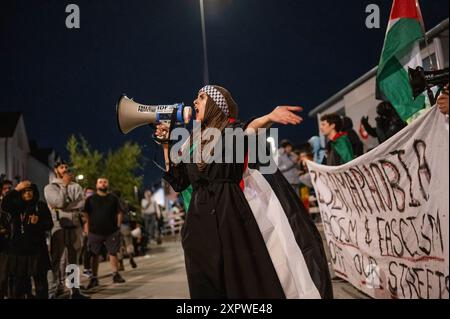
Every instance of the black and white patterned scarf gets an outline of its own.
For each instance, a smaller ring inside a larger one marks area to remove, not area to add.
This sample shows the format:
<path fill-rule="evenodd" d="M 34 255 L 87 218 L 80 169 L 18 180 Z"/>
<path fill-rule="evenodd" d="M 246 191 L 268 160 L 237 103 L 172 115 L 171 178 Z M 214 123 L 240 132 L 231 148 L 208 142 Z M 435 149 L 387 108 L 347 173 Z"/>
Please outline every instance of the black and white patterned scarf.
<path fill-rule="evenodd" d="M 229 108 L 225 98 L 222 93 L 213 86 L 209 85 L 207 85 L 200 89 L 199 92 L 200 93 L 204 92 L 205 93 L 211 98 L 227 117 L 229 117 Z"/>

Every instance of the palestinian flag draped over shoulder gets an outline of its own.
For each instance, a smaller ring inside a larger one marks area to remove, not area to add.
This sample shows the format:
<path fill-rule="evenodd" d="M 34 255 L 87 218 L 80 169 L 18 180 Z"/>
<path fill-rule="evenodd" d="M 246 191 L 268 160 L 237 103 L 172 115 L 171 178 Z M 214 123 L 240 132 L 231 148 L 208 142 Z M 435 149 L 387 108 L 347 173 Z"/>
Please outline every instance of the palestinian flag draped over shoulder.
<path fill-rule="evenodd" d="M 389 21 L 379 65 L 377 73 L 377 95 L 382 94 L 383 96 L 377 96 L 377 98 L 391 102 L 401 118 L 406 121 L 412 115 L 425 106 L 425 98 L 422 94 L 414 100 L 412 90 L 409 83 L 408 72 L 408 67 L 415 68 L 422 65 L 422 60 L 420 54 L 420 40 L 424 38 L 424 31 L 422 18 L 418 0 L 394 0 Z"/>

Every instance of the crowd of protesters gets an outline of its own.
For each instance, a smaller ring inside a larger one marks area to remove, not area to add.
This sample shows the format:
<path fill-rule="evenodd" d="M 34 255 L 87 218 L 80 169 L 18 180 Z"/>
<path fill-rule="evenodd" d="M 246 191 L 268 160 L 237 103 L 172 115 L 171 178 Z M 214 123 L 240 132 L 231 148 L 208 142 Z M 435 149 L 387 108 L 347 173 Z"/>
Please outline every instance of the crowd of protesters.
<path fill-rule="evenodd" d="M 15 185 L 9 180 L 1 180 L 0 211 L 0 299 L 60 298 L 66 296 L 68 287 L 70 299 L 88 299 L 90 293 L 100 284 L 98 277 L 99 261 L 109 259 L 113 283 L 120 284 L 126 281 L 119 272 L 125 270 L 124 261 L 128 257 L 131 268 L 137 268 L 135 256 L 147 254 L 150 240 L 155 240 L 156 244 L 161 244 L 162 230 L 162 208 L 152 197 L 152 193 L 148 190 L 142 204 L 143 219 L 137 213 L 138 209 L 122 198 L 120 190 L 111 191 L 107 177 L 99 177 L 94 188 L 88 187 L 84 189 L 75 182 L 66 162 L 60 161 L 54 164 L 54 175 L 44 190 L 42 201 L 37 187 L 32 181 L 24 180 Z M 66 279 L 69 274 L 66 270 L 68 265 L 84 266 L 82 274 L 90 279 L 87 287 L 66 284 Z"/>
<path fill-rule="evenodd" d="M 0 207 L 0 298 L 37 299 L 57 298 L 65 293 L 66 265 L 83 265 L 83 275 L 90 279 L 87 287 L 76 286 L 68 290 L 71 299 L 84 299 L 91 298 L 85 293 L 99 286 L 98 271 L 100 259 L 109 259 L 113 283 L 124 283 L 125 279 L 119 273 L 125 269 L 124 260 L 128 256 L 131 268 L 138 267 L 134 257 L 147 254 L 151 241 L 161 245 L 164 223 L 162 208 L 150 190 L 145 191 L 139 210 L 123 199 L 119 190 L 111 191 L 107 177 L 99 177 L 94 188 L 88 187 L 84 189 L 74 181 L 66 162 L 61 161 L 54 164 L 54 176 L 44 190 L 45 202 L 41 200 L 38 188 L 30 181 L 22 181 L 15 185 L 9 180 L 1 180 Z M 298 147 L 286 139 L 280 143 L 278 167 L 289 183 L 296 191 L 307 209 L 311 207 L 311 196 L 314 192 L 306 163 L 307 160 L 330 166 L 343 165 L 364 153 L 364 146 L 354 128 L 350 118 L 336 114 L 325 114 L 320 119 L 320 130 L 327 143 L 318 136 L 314 136 Z M 361 124 L 366 132 L 381 144 L 407 126 L 389 102 L 382 102 L 377 107 L 376 127 L 371 127 L 367 117 L 361 118 Z M 167 224 L 170 232 L 175 233 L 175 225 L 180 222 L 181 203 L 174 203 L 169 211 Z M 437 107 L 448 119 L 448 84 L 436 101 Z M 141 218 L 135 213 L 141 211 Z"/>

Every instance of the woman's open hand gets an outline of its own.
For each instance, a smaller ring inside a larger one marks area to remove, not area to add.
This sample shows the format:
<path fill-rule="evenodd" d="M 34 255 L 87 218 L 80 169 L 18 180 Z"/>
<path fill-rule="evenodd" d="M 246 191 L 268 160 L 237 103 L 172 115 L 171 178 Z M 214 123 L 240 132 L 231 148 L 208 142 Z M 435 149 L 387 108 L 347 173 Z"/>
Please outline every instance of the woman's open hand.
<path fill-rule="evenodd" d="M 301 117 L 294 113 L 304 110 L 303 109 L 303 108 L 299 106 L 278 106 L 268 115 L 271 122 L 285 125 L 289 124 L 296 125 L 300 124 L 303 120 L 302 117 Z"/>
<path fill-rule="evenodd" d="M 444 88 L 444 89 L 439 96 L 436 102 L 440 111 L 444 114 L 448 114 L 449 112 L 449 93 L 448 88 L 449 90 L 449 85 L 447 84 Z"/>

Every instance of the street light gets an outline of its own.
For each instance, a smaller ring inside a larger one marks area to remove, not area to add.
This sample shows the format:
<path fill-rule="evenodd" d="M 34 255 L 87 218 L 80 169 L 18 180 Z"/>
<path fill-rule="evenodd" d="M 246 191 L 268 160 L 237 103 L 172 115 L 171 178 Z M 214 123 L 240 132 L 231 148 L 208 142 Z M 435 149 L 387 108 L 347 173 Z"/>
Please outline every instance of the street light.
<path fill-rule="evenodd" d="M 80 174 L 76 176 L 76 180 L 79 181 L 83 180 L 84 179 L 84 175 Z"/>
<path fill-rule="evenodd" d="M 204 4 L 204 0 L 199 0 L 200 6 L 201 23 L 202 27 L 202 31 L 203 49 L 204 64 L 203 69 L 203 77 L 204 85 L 210 84 L 209 83 L 209 75 L 208 64 L 207 53 L 206 32 L 205 25 Z"/>

